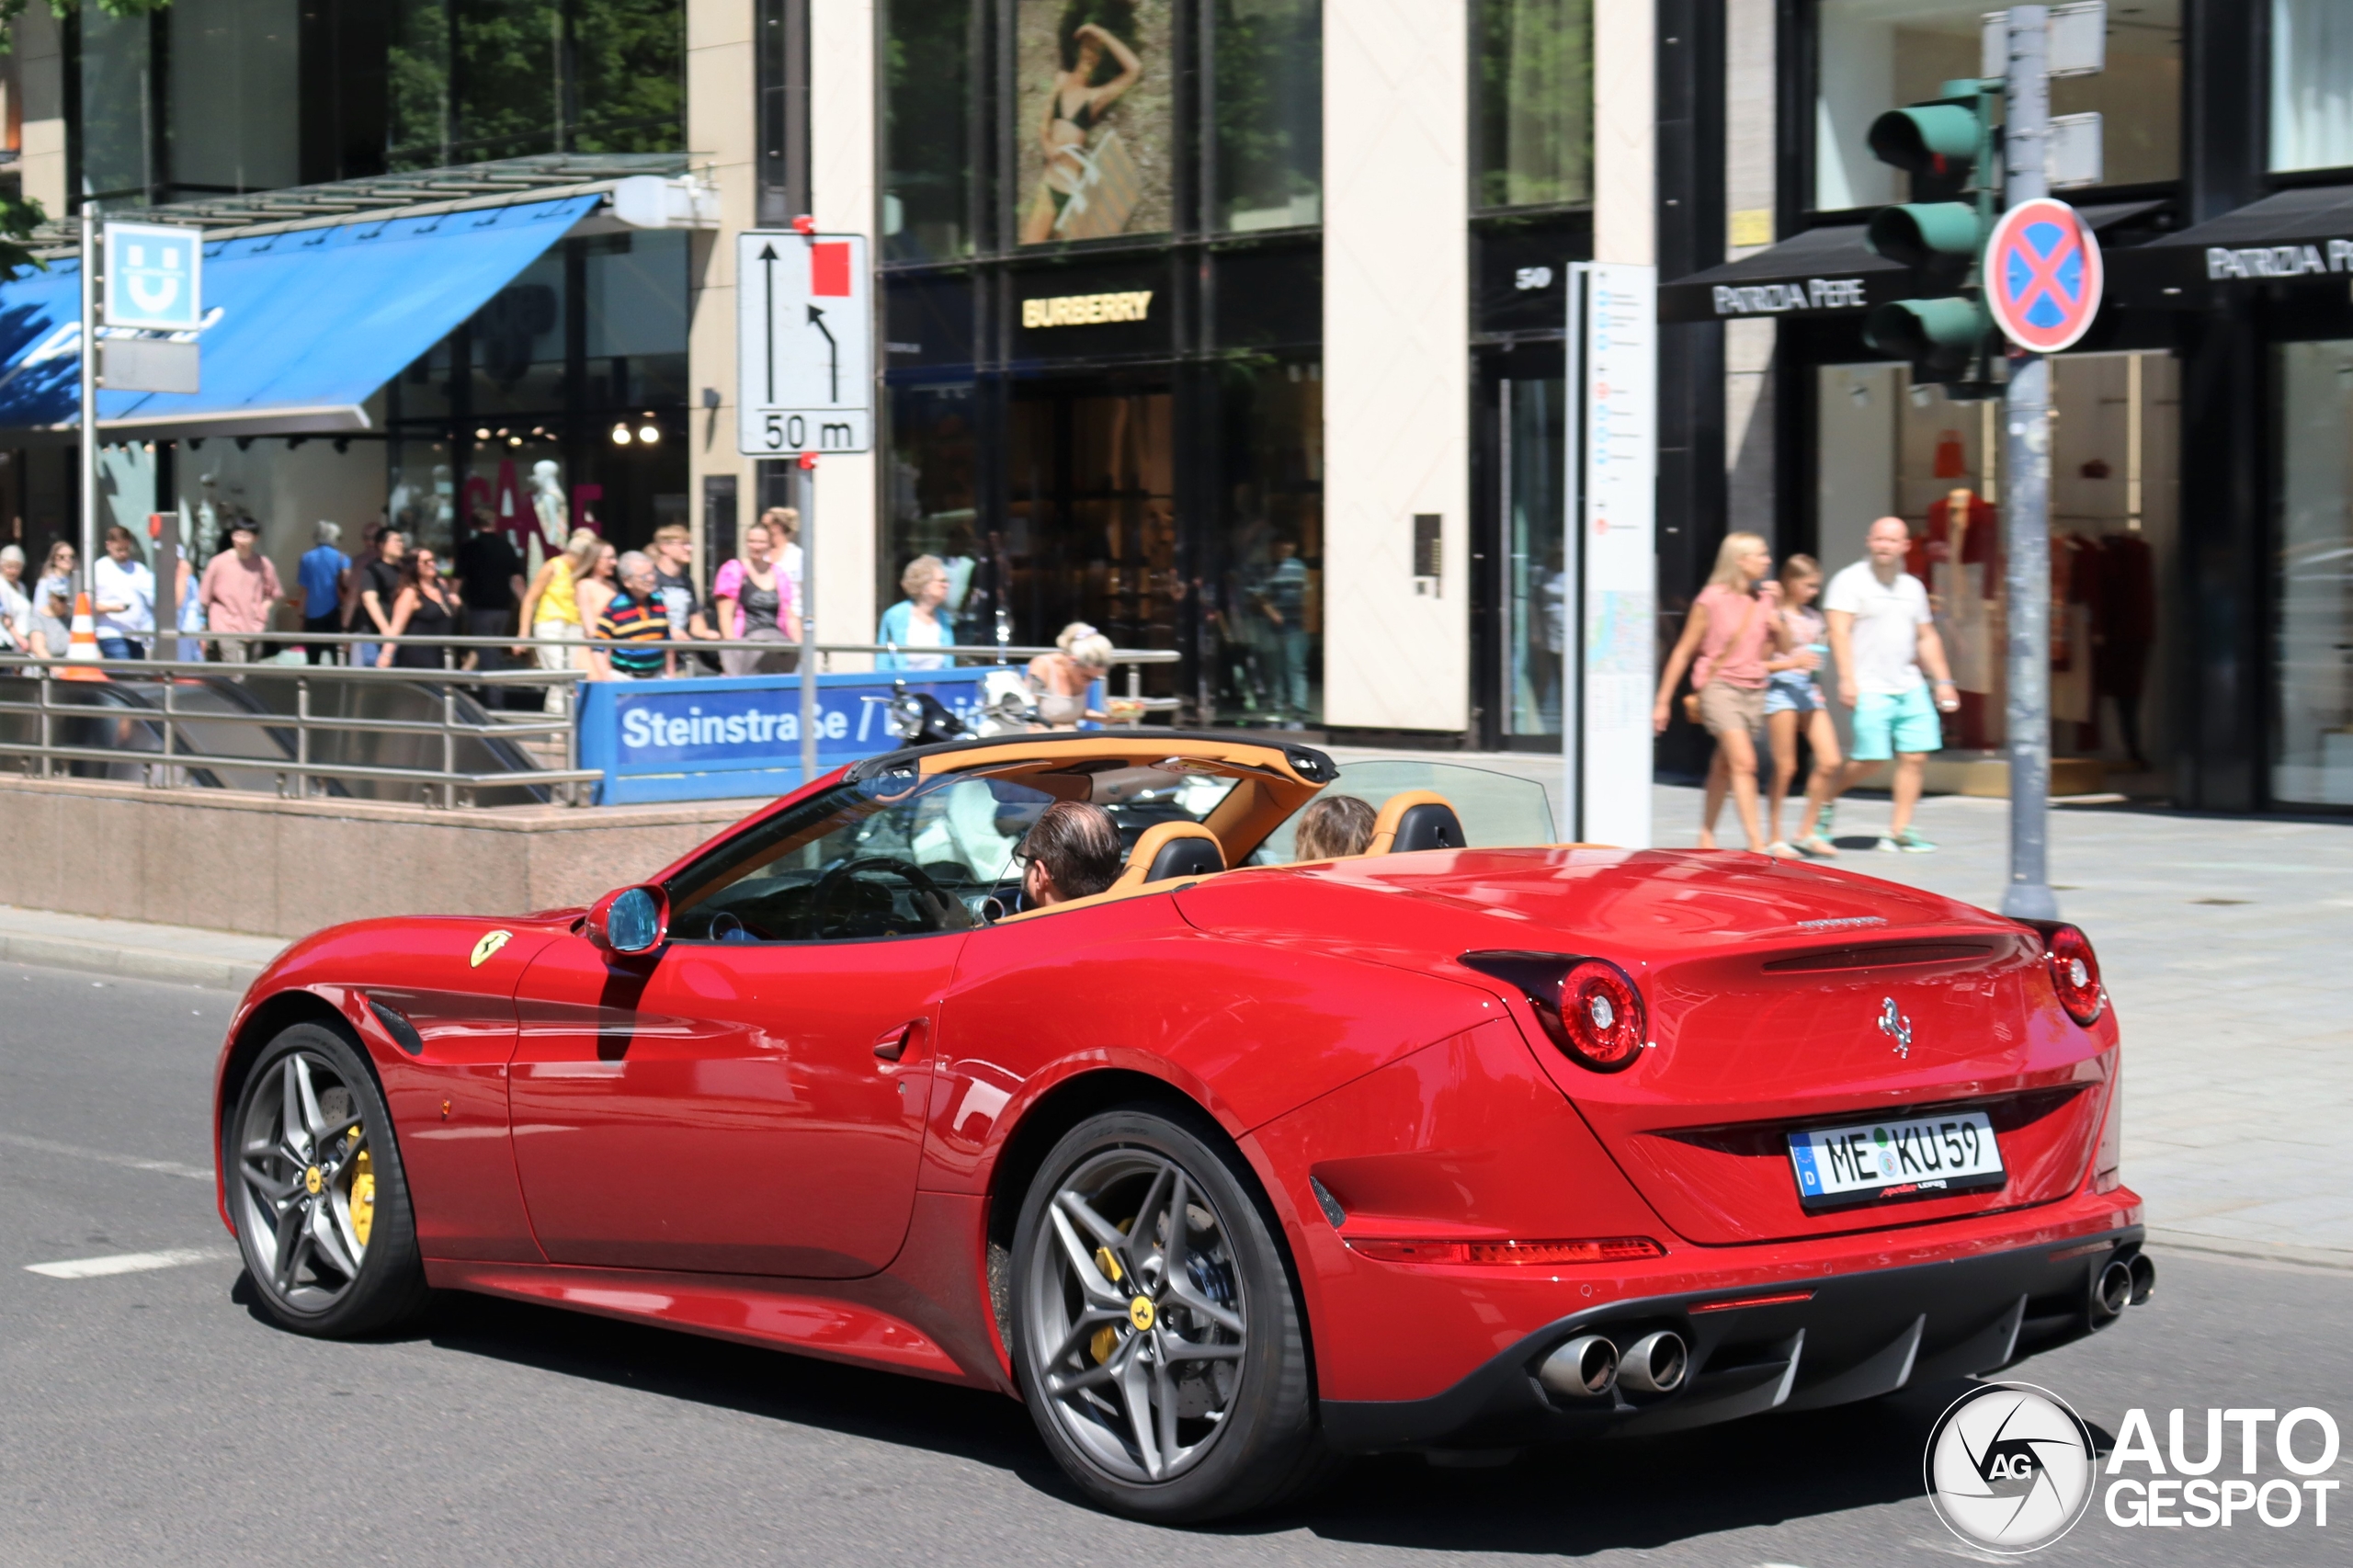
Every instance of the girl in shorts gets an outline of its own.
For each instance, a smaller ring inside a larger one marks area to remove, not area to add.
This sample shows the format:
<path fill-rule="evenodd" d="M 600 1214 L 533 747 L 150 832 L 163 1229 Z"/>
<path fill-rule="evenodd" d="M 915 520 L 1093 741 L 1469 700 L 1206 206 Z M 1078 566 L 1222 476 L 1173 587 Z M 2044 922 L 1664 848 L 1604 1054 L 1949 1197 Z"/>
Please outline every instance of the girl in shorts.
<path fill-rule="evenodd" d="M 1779 572 L 1781 593 L 1774 626 L 1777 654 L 1767 662 L 1768 678 L 1764 709 L 1773 767 L 1766 823 L 1773 841 L 1770 853 L 1834 857 L 1837 852 L 1828 837 L 1827 802 L 1836 786 L 1841 760 L 1837 738 L 1817 676 L 1828 657 L 1825 620 L 1814 605 L 1824 586 L 1824 574 L 1813 558 L 1802 553 L 1790 556 Z M 1812 749 L 1813 766 L 1808 783 L 1804 817 L 1794 847 L 1779 836 L 1782 806 L 1796 772 L 1801 733 Z"/>

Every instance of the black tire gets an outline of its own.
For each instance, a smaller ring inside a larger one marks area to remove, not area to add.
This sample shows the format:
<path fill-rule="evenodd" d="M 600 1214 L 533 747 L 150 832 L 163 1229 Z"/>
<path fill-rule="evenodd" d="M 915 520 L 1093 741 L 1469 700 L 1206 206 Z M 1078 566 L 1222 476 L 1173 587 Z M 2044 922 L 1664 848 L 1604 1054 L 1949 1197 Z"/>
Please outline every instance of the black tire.
<path fill-rule="evenodd" d="M 222 1134 L 222 1157 L 232 1216 L 256 1295 L 268 1316 L 287 1329 L 324 1338 L 380 1333 L 416 1315 L 428 1296 L 392 1122 L 374 1077 L 357 1048 L 333 1029 L 305 1022 L 279 1032 L 255 1061 Z M 301 1127 L 291 1137 L 286 1131 L 290 1108 Z"/>
<path fill-rule="evenodd" d="M 1166 1524 L 1197 1524 L 1269 1506 L 1328 1475 L 1336 1463 L 1317 1435 L 1307 1346 L 1290 1266 L 1256 1200 L 1247 1165 L 1212 1122 L 1151 1105 L 1099 1113 L 1070 1130 L 1045 1158 L 1025 1196 L 1015 1233 L 1009 1309 L 1017 1375 L 1040 1436 L 1067 1475 L 1097 1506 L 1131 1517 Z M 1175 1271 L 1168 1269 L 1172 1217 L 1181 1200 L 1186 1218 Z"/>

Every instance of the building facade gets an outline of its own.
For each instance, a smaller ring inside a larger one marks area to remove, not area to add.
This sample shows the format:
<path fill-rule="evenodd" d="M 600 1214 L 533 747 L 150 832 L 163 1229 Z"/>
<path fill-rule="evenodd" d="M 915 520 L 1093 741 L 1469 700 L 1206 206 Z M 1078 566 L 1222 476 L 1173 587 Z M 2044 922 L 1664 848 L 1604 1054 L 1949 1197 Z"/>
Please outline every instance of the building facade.
<path fill-rule="evenodd" d="M 2053 361 L 2053 749 L 2105 764 L 2107 787 L 2200 810 L 2325 812 L 2353 806 L 2353 6 L 2339 0 L 2110 0 L 2105 71 L 2052 82 L 2052 111 L 2103 116 L 2105 166 L 2099 185 L 2064 191 L 2101 237 L 2108 303 L 2088 336 Z M 1861 338 L 1867 308 L 1902 292 L 1902 275 L 1860 243 L 1869 209 L 1905 198 L 1901 175 L 1871 159 L 1863 140 L 1872 116 L 1977 72 L 1982 6 L 1931 0 L 1729 0 L 1702 17 L 1724 37 L 1724 134 L 1708 158 L 1665 175 L 1660 199 L 1722 192 L 1728 249 L 1718 265 L 1667 269 L 1661 314 L 1681 332 L 1722 336 L 1728 488 L 1715 524 L 1751 527 L 1835 568 L 1858 556 L 1870 520 L 1892 513 L 1912 523 L 1966 701 L 1946 741 L 1958 750 L 2002 742 L 1998 403 L 1963 401 L 1874 352 Z M 1662 596 L 1688 597 L 1699 579 L 1674 581 L 1662 562 Z"/>

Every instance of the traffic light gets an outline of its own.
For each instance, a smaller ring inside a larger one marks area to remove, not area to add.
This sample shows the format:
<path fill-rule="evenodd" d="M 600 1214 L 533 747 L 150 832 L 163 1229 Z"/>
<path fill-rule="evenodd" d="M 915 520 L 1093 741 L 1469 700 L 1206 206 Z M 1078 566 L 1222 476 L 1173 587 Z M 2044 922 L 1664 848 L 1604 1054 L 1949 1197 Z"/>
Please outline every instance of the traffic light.
<path fill-rule="evenodd" d="M 1912 361 L 1915 381 L 1962 381 L 1985 347 L 1993 325 L 1974 282 L 1980 257 L 1996 215 L 1992 98 L 2000 83 L 1967 79 L 1944 83 L 1944 97 L 1881 114 L 1867 137 L 1873 156 L 1911 175 L 1913 200 L 1880 210 L 1870 220 L 1865 237 L 1872 251 L 1911 269 L 1914 298 L 1881 305 L 1866 319 L 1865 336 L 1873 348 Z"/>

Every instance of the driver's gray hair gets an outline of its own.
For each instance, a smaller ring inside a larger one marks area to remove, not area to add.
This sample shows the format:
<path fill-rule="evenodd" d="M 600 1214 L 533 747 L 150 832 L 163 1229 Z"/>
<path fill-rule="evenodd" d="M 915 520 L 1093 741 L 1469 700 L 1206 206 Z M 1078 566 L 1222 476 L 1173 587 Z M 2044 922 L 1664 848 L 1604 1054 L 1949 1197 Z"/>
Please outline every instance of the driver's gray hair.
<path fill-rule="evenodd" d="M 625 582 L 634 576 L 641 568 L 650 573 L 655 570 L 652 560 L 642 551 L 632 550 L 621 555 L 616 564 L 616 574 Z"/>

